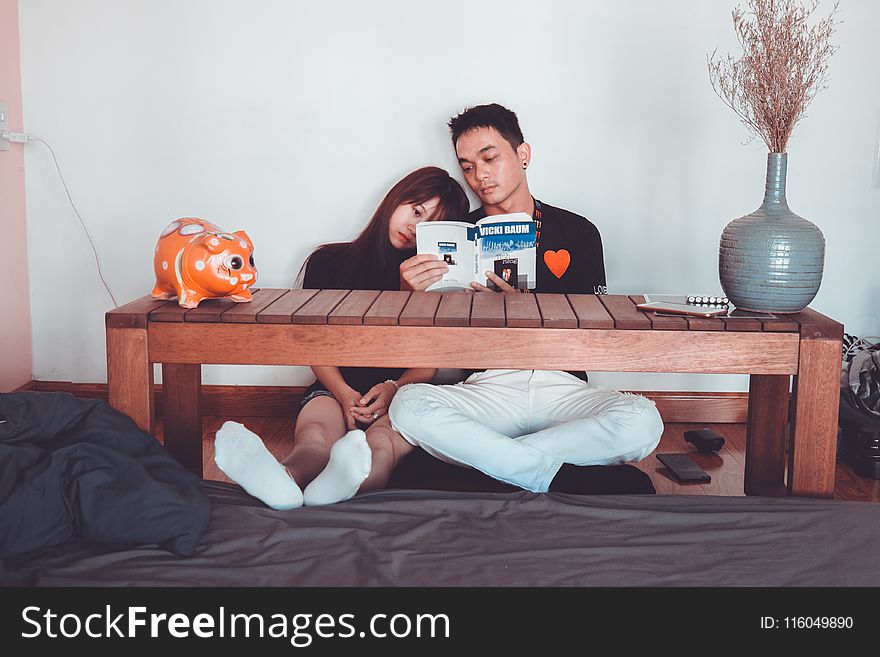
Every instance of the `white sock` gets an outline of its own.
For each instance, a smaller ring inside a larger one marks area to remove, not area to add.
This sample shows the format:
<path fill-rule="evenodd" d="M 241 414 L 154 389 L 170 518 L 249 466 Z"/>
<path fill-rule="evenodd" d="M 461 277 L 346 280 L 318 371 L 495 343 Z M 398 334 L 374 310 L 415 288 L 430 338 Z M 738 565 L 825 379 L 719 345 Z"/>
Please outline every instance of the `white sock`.
<path fill-rule="evenodd" d="M 215 463 L 232 480 L 243 487 L 248 493 L 257 498 L 273 509 L 282 510 L 300 507 L 303 503 L 303 495 L 299 487 L 285 469 L 266 448 L 261 439 L 255 434 L 239 423 L 227 421 L 216 434 L 215 443 Z"/>
<path fill-rule="evenodd" d="M 362 430 L 356 429 L 349 432 L 333 444 L 327 466 L 306 488 L 303 494 L 306 506 L 330 504 L 346 500 L 355 495 L 362 482 L 367 478 L 371 469 L 371 451 L 366 441 L 366 435 Z"/>

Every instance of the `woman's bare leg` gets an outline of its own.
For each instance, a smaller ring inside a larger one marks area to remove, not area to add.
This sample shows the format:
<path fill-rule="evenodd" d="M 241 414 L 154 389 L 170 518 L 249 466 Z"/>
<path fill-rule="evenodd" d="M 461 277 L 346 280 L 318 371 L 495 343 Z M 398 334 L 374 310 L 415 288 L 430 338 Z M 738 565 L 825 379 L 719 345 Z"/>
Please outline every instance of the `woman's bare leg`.
<path fill-rule="evenodd" d="M 300 411 L 296 424 L 292 449 L 281 462 L 296 482 L 303 489 L 317 477 L 326 467 L 329 461 L 332 446 L 348 432 L 341 405 L 333 397 L 319 396 L 308 402 Z"/>
<path fill-rule="evenodd" d="M 334 398 L 322 396 L 307 403 L 297 418 L 292 449 L 279 465 L 258 438 L 242 426 L 229 423 L 218 433 L 216 461 L 228 475 L 273 508 L 291 508 L 301 505 L 304 499 L 306 505 L 330 504 L 348 499 L 357 493 L 382 488 L 386 485 L 394 468 L 402 457 L 414 448 L 391 428 L 387 415 L 374 422 L 365 432 L 358 429 L 348 431 L 341 407 Z M 303 488 L 302 494 L 297 484 Z"/>
<path fill-rule="evenodd" d="M 366 431 L 366 439 L 372 453 L 372 467 L 369 475 L 361 485 L 358 492 L 365 492 L 385 488 L 394 469 L 402 458 L 416 448 L 391 427 L 387 414 L 373 423 Z"/>

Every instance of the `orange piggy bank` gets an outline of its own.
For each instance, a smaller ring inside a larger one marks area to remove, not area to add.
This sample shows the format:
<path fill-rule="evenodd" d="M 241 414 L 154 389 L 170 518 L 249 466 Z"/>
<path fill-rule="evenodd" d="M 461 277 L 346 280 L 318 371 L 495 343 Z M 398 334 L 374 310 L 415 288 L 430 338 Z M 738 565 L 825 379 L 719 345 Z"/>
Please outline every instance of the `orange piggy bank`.
<path fill-rule="evenodd" d="M 257 275 L 253 257 L 253 242 L 243 230 L 229 233 L 206 221 L 194 218 L 182 218 L 171 222 L 161 234 L 156 247 L 154 261 L 156 283 L 151 296 L 157 299 L 172 299 L 177 297 L 180 307 L 195 308 L 203 299 L 223 297 L 239 302 L 251 301 L 252 294 L 249 288 L 255 283 Z"/>

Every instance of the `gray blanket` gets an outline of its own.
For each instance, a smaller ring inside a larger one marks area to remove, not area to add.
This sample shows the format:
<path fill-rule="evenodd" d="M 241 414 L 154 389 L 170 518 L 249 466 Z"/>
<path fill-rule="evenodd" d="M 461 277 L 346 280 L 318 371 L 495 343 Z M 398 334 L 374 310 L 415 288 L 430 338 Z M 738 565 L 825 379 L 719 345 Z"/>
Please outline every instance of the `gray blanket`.
<path fill-rule="evenodd" d="M 637 495 L 579 496 L 527 493 L 470 493 L 403 490 L 373 492 L 340 504 L 279 512 L 268 509 L 233 486 L 206 481 L 204 485 L 213 503 L 212 521 L 193 557 L 181 558 L 153 546 L 121 549 L 74 541 L 4 563 L 0 583 L 25 585 L 360 586 L 880 586 L 880 504 L 809 499 Z"/>
<path fill-rule="evenodd" d="M 129 545 L 157 543 L 181 556 L 192 554 L 210 519 L 210 502 L 200 486 L 199 479 L 186 471 L 153 437 L 139 430 L 132 420 L 98 399 L 80 399 L 66 393 L 24 392 L 0 394 L 0 559 L 63 543 L 73 537 Z"/>

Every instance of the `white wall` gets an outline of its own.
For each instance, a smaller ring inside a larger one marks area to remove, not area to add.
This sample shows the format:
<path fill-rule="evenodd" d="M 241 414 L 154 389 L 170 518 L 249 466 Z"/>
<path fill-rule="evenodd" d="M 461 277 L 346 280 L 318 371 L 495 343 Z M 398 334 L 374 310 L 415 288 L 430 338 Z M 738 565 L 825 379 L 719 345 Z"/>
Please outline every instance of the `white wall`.
<path fill-rule="evenodd" d="M 353 237 L 391 184 L 409 170 L 428 163 L 456 169 L 445 121 L 467 105 L 496 101 L 515 109 L 534 154 L 528 176 L 536 197 L 591 217 L 603 234 L 610 293 L 718 291 L 717 242 L 725 223 L 756 208 L 762 198 L 766 150 L 760 141 L 745 145 L 746 131 L 710 89 L 706 68 L 706 53 L 735 48 L 729 0 L 628 0 L 615 2 L 451 0 L 442 3 L 382 1 L 202 0 L 28 0 L 20 5 L 24 125 L 54 145 L 73 195 L 99 249 L 107 278 L 120 302 L 148 293 L 153 283 L 151 259 L 157 234 L 172 217 L 200 215 L 230 230 L 244 227 L 255 241 L 261 286 L 289 286 L 306 254 L 320 242 Z M 818 224 L 827 238 L 826 279 L 812 306 L 846 323 L 846 330 L 863 336 L 880 334 L 880 279 L 876 271 L 880 190 L 871 188 L 880 108 L 879 45 L 880 4 L 873 0 L 843 0 L 830 88 L 821 93 L 790 142 L 788 199 L 794 210 Z M 93 259 L 45 149 L 36 143 L 26 150 L 28 228 L 36 378 L 105 381 L 103 314 L 111 304 L 97 277 Z M 632 389 L 744 389 L 744 377 L 608 375 L 595 380 Z M 311 377 L 303 368 L 206 368 L 206 383 L 306 383 Z"/>

